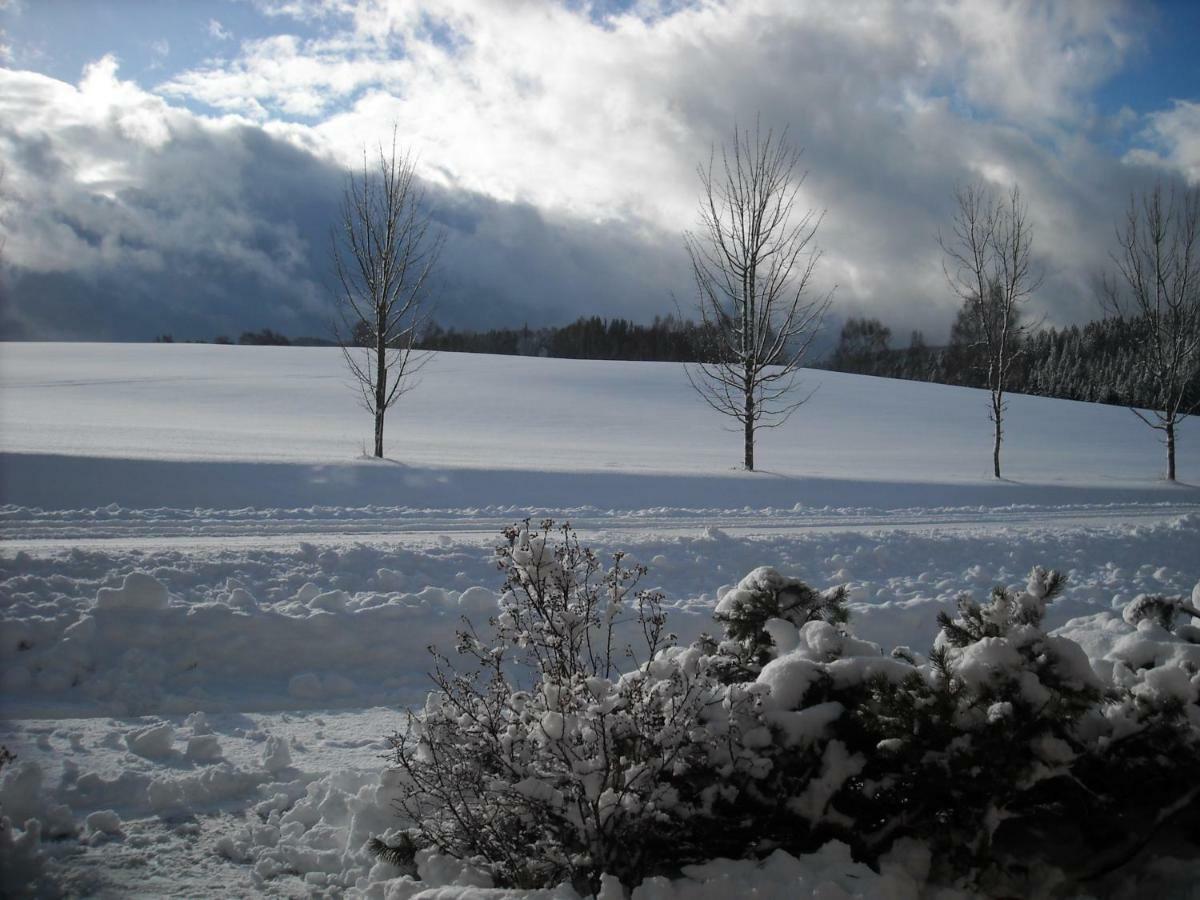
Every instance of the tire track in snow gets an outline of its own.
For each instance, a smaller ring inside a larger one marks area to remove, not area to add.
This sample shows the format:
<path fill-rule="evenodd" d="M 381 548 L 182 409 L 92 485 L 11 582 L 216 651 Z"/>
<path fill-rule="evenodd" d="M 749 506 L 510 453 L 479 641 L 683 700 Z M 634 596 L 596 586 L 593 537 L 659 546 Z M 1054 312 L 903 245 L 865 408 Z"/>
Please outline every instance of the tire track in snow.
<path fill-rule="evenodd" d="M 270 548 L 293 547 L 301 543 L 343 544 L 354 543 L 432 546 L 451 537 L 457 541 L 493 543 L 502 528 L 528 515 L 535 520 L 548 516 L 571 523 L 581 535 L 640 536 L 687 536 L 712 528 L 745 537 L 776 536 L 817 532 L 884 531 L 990 532 L 1006 529 L 1025 530 L 1052 527 L 1091 529 L 1156 524 L 1200 511 L 1200 504 L 1118 504 L 1098 506 L 976 507 L 888 510 L 849 509 L 729 510 L 658 509 L 633 511 L 573 510 L 440 511 L 395 509 L 255 510 L 104 510 L 52 512 L 9 507 L 0 512 L 0 553 L 39 552 L 76 547 L 138 547 L 207 549 L 217 547 Z"/>

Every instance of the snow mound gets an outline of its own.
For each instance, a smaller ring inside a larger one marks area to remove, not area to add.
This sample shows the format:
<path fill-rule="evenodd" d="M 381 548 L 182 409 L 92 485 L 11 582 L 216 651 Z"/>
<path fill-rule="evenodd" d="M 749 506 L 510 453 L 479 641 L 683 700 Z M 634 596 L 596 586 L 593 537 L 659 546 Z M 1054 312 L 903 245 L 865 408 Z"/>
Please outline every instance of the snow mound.
<path fill-rule="evenodd" d="M 190 761 L 205 763 L 218 761 L 222 755 L 221 745 L 216 735 L 208 734 L 193 736 L 188 742 L 185 755 Z"/>
<path fill-rule="evenodd" d="M 736 897 L 753 897 L 757 900 L 860 900 L 915 900 L 919 897 L 929 866 L 929 851 L 907 841 L 886 857 L 880 874 L 851 859 L 849 846 L 832 840 L 815 853 L 798 858 L 779 850 L 761 862 L 750 860 L 720 860 L 684 868 L 684 878 L 671 880 L 661 877 L 648 879 L 632 891 L 632 900 L 725 900 Z"/>
<path fill-rule="evenodd" d="M 168 723 L 163 722 L 130 732 L 125 735 L 125 742 L 130 751 L 144 757 L 151 758 L 160 758 L 168 756 L 172 752 L 175 734 L 173 726 Z"/>
<path fill-rule="evenodd" d="M 167 587 L 152 576 L 142 572 L 135 571 L 126 575 L 121 588 L 100 588 L 96 597 L 95 606 L 96 610 L 155 610 L 165 608 L 169 602 Z"/>
<path fill-rule="evenodd" d="M 85 823 L 90 831 L 102 833 L 109 835 L 117 835 L 121 833 L 121 818 L 116 812 L 110 809 L 96 811 L 86 816 Z"/>

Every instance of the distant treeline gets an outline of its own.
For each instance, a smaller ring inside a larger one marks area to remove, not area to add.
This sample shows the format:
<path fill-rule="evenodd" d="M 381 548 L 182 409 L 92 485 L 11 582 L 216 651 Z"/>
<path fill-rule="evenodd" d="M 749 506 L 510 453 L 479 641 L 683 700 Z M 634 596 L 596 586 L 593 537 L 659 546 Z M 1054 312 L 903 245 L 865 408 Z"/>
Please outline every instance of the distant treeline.
<path fill-rule="evenodd" d="M 1007 389 L 1012 392 L 1066 399 L 1153 408 L 1160 406 L 1146 368 L 1144 323 L 1106 319 L 1062 329 L 1049 328 L 1036 331 L 1024 340 Z M 668 315 L 644 326 L 621 318 L 582 317 L 566 326 L 504 328 L 485 331 L 458 330 L 431 324 L 417 343 L 419 349 L 577 359 L 693 362 L 710 358 L 714 340 L 701 324 Z M 815 367 L 844 372 L 982 388 L 987 386 L 982 352 L 967 318 L 961 314 L 952 328 L 949 344 L 930 347 L 919 330 L 912 332 L 907 347 L 892 347 L 892 331 L 876 318 L 851 318 L 844 324 L 834 353 Z M 269 328 L 243 332 L 235 342 L 244 345 L 295 346 L 336 346 L 333 340 L 310 337 L 289 338 Z M 1184 408 L 1200 411 L 1200 370 L 1193 378 Z M 230 337 L 222 335 L 214 343 L 232 344 Z M 172 342 L 170 334 L 157 338 L 158 342 Z"/>
<path fill-rule="evenodd" d="M 700 360 L 711 342 L 706 340 L 704 326 L 669 315 L 665 317 L 656 316 L 651 325 L 642 325 L 620 318 L 582 317 L 570 324 L 559 327 L 497 329 L 481 332 L 444 329 L 434 323 L 417 343 L 420 349 L 577 359 L 663 361 L 687 362 Z"/>
<path fill-rule="evenodd" d="M 669 315 L 665 317 L 656 316 L 650 325 L 642 325 L 620 318 L 582 317 L 568 325 L 557 327 L 491 329 L 487 331 L 458 330 L 431 323 L 416 343 L 417 349 L 477 353 L 582 359 L 690 362 L 706 358 L 705 348 L 712 345 L 703 326 Z M 308 337 L 289 338 L 268 328 L 257 331 L 245 331 L 238 338 L 236 344 L 263 346 L 337 346 L 334 340 Z M 355 335 L 355 343 L 365 345 L 371 338 L 366 332 Z M 219 344 L 235 343 L 228 336 L 220 335 L 213 342 Z M 171 335 L 161 335 L 155 341 L 167 343 L 175 342 Z"/>
<path fill-rule="evenodd" d="M 202 340 L 186 340 L 181 343 L 212 343 L 220 345 L 231 345 L 235 343 L 239 345 L 266 346 L 336 346 L 336 342 L 330 339 L 311 337 L 300 337 L 290 338 L 269 328 L 264 328 L 259 331 L 245 331 L 234 341 L 227 335 L 218 335 L 211 342 Z M 175 338 L 170 333 L 155 337 L 155 343 L 176 343 Z"/>
<path fill-rule="evenodd" d="M 1151 408 L 1161 407 L 1147 368 L 1149 361 L 1144 350 L 1146 324 L 1141 320 L 1103 319 L 1082 326 L 1039 329 L 1023 341 L 1007 387 L 1008 391 L 1056 398 Z M 891 347 L 891 331 L 877 319 L 853 318 L 845 322 L 834 354 L 818 367 L 836 371 L 982 388 L 987 386 L 983 354 L 961 315 L 951 332 L 949 345 L 938 347 L 928 346 L 919 330 L 911 334 L 908 348 Z M 1191 379 L 1184 409 L 1200 409 L 1200 368 Z"/>

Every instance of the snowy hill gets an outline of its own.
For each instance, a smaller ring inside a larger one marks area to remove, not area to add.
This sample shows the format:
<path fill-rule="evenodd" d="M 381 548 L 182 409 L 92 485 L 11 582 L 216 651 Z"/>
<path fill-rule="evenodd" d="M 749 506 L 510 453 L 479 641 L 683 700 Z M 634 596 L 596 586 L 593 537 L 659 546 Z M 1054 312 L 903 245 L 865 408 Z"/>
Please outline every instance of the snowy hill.
<path fill-rule="evenodd" d="M 804 388 L 816 393 L 783 427 L 760 431 L 760 474 L 740 473 L 740 438 L 693 394 L 678 364 L 605 362 L 441 354 L 423 371 L 421 385 L 388 414 L 386 464 L 360 459 L 370 439 L 370 418 L 358 405 L 338 349 L 179 345 L 17 343 L 0 347 L 0 472 L 5 502 L 40 507 L 293 507 L 317 504 L 455 508 L 489 506 L 637 508 L 654 507 L 924 506 L 1178 500 L 1158 479 L 1166 463 L 1156 435 L 1125 409 L 1023 396 L 1011 397 L 1003 455 L 1007 483 L 990 478 L 990 430 L 983 391 L 817 371 L 805 372 Z M 1200 425 L 1189 420 L 1180 431 L 1179 478 L 1184 483 L 1200 480 Z"/>

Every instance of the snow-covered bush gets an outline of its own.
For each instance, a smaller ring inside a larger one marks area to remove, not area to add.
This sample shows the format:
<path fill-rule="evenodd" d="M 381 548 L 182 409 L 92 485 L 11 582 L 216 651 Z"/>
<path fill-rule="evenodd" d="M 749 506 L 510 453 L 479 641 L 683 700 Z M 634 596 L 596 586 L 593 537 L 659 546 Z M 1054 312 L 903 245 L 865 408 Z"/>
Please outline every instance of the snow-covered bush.
<path fill-rule="evenodd" d="M 755 691 L 723 685 L 709 670 L 709 657 L 698 647 L 680 648 L 666 631 L 658 593 L 636 589 L 644 568 L 625 565 L 618 553 L 607 567 L 569 530 L 547 521 L 537 530 L 514 526 L 498 554 L 506 589 L 487 636 L 470 626 L 460 633 L 457 650 L 470 664 L 457 667 L 434 650 L 436 691 L 393 739 L 392 761 L 401 774 L 400 810 L 415 823 L 407 846 L 429 845 L 460 859 L 480 858 L 498 882 L 525 887 L 571 881 L 594 891 L 603 872 L 635 885 L 642 877 L 712 857 L 721 843 L 736 857 L 745 851 L 721 817 L 739 783 L 765 773 L 749 736 L 757 730 L 768 743 Z"/>
<path fill-rule="evenodd" d="M 1051 865 L 1073 879 L 1093 875 L 1126 860 L 1170 820 L 1180 835 L 1200 789 L 1179 774 L 1200 767 L 1200 639 L 1200 631 L 1189 624 L 1163 628 L 1162 606 L 1191 612 L 1184 601 L 1136 599 L 1125 617 L 1139 628 L 1113 648 L 1113 678 L 1101 678 L 1078 643 L 1043 629 L 1047 605 L 1063 590 L 1064 577 L 1037 567 L 1022 590 L 997 587 L 986 604 L 961 597 L 956 616 L 939 615 L 940 630 L 927 660 L 906 651 L 884 658 L 845 632 L 840 645 L 834 642 L 796 708 L 798 717 L 839 704 L 845 713 L 827 719 L 822 770 L 798 799 L 829 798 L 823 810 L 810 803 L 807 811 L 817 835 L 841 837 L 862 859 L 875 860 L 900 837 L 916 838 L 932 848 L 936 880 L 965 882 L 987 892 L 1020 893 L 1031 867 Z M 829 634 L 825 622 L 802 627 L 801 647 L 814 645 L 810 632 Z M 794 649 L 764 666 L 760 680 L 797 657 Z"/>
<path fill-rule="evenodd" d="M 823 621 L 836 625 L 845 624 L 849 619 L 846 588 L 842 586 L 823 593 L 816 591 L 797 578 L 785 577 L 772 568 L 763 566 L 755 569 L 745 576 L 736 587 L 722 596 L 712 617 L 724 629 L 725 641 L 709 647 L 723 658 L 725 680 L 753 679 L 777 651 L 780 636 L 811 621 Z"/>
<path fill-rule="evenodd" d="M 998 830 L 1014 826 L 1022 833 L 1070 800 L 1066 795 L 1075 790 L 1070 765 L 1086 748 L 1102 703 L 1110 695 L 1079 645 L 1046 633 L 1042 626 L 1047 604 L 1061 592 L 1066 580 L 1058 573 L 1035 567 L 1023 591 L 997 587 L 986 604 L 960 597 L 957 615 L 939 614 L 940 631 L 928 658 L 902 677 L 873 677 L 855 700 L 847 741 L 867 757 L 859 778 L 840 798 L 839 809 L 853 818 L 859 829 L 856 845 L 863 853 L 876 854 L 901 834 L 921 838 L 932 845 L 945 875 L 987 868 L 998 860 Z"/>
<path fill-rule="evenodd" d="M 375 846 L 400 864 L 424 847 L 473 863 L 502 884 L 530 887 L 569 882 L 593 891 L 607 872 L 631 887 L 650 874 L 675 874 L 684 864 L 716 858 L 762 858 L 777 848 L 801 855 L 840 839 L 863 861 L 875 864 L 902 839 L 927 846 L 934 861 L 933 879 L 989 892 L 1022 893 L 1031 869 L 1052 867 L 1079 878 L 1121 861 L 1168 823 L 1178 835 L 1200 792 L 1190 773 L 1200 768 L 1200 629 L 1179 614 L 1196 615 L 1194 601 L 1139 597 L 1125 613 L 1135 628 L 1095 667 L 1078 644 L 1044 629 L 1045 613 L 1066 582 L 1060 573 L 1035 567 L 1023 588 L 997 587 L 984 604 L 962 596 L 956 615 L 939 615 L 939 632 L 926 658 L 903 647 L 889 652 L 852 634 L 843 589 L 821 592 L 764 566 L 721 597 L 714 616 L 724 633 L 681 648 L 667 632 L 658 594 L 636 589 L 644 568 L 625 565 L 619 553 L 607 567 L 566 528 L 512 528 L 498 554 L 506 589 L 486 637 L 468 625 L 459 636 L 460 666 L 435 651 L 435 691 L 392 742 L 400 810 L 412 826 Z"/>
<path fill-rule="evenodd" d="M 1117 697 L 1103 709 L 1103 725 L 1088 752 L 1073 769 L 1092 802 L 1084 821 L 1091 849 L 1088 868 L 1117 866 L 1153 840 L 1162 840 L 1168 824 L 1193 836 L 1200 835 L 1200 783 L 1193 774 L 1200 769 L 1200 610 L 1200 584 L 1196 585 L 1189 605 L 1186 599 L 1141 595 L 1126 606 L 1123 619 L 1136 629 L 1118 640 L 1102 663 L 1111 666 L 1111 682 Z"/>

